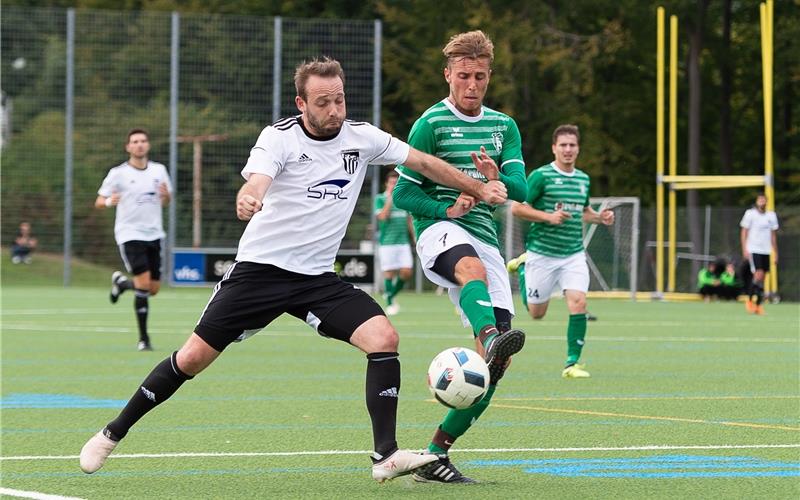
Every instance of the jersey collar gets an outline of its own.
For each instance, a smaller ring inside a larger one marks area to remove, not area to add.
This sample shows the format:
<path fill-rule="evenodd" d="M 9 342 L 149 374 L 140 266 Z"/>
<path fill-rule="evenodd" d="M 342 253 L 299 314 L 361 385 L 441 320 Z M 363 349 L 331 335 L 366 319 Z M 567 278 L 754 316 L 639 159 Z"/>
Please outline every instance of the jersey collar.
<path fill-rule="evenodd" d="M 475 123 L 483 119 L 484 115 L 484 106 L 481 106 L 481 112 L 476 116 L 470 116 L 466 115 L 461 112 L 450 102 L 448 98 L 444 98 L 442 101 L 455 116 L 463 121 Z"/>
<path fill-rule="evenodd" d="M 298 123 L 306 136 L 310 139 L 317 141 L 328 141 L 334 139 L 338 136 L 341 131 L 341 129 L 334 134 L 327 136 L 316 136 L 311 134 L 305 127 L 302 119 L 302 115 L 298 115 L 296 118 Z M 343 121 L 342 128 L 345 126 Z"/>
<path fill-rule="evenodd" d="M 573 168 L 573 171 L 569 172 L 562 170 L 556 165 L 554 161 L 550 164 L 554 170 L 560 174 L 565 176 L 570 177 L 574 176 L 577 169 L 578 168 Z"/>

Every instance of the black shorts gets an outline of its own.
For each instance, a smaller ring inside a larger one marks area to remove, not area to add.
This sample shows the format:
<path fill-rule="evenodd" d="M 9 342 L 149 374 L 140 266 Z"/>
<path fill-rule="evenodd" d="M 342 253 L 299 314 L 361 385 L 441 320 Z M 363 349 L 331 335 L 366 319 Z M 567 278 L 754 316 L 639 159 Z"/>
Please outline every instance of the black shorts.
<path fill-rule="evenodd" d="M 750 264 L 751 272 L 755 273 L 756 270 L 762 270 L 766 272 L 770 272 L 770 255 L 764 254 L 750 253 Z"/>
<path fill-rule="evenodd" d="M 307 275 L 291 272 L 272 265 L 247 262 L 236 262 L 229 269 L 223 278 L 215 287 L 211 297 L 194 331 L 207 343 L 218 351 L 224 350 L 230 343 L 247 338 L 265 327 L 283 313 L 287 313 L 305 322 L 323 336 L 348 342 L 354 331 L 367 320 L 384 313 L 375 300 L 362 290 L 342 280 L 333 272 L 316 275 Z"/>
<path fill-rule="evenodd" d="M 120 247 L 120 252 L 127 271 L 135 276 L 149 271 L 151 280 L 159 281 L 161 276 L 161 244 L 160 240 L 148 241 L 142 241 L 134 240 L 123 243 Z"/>

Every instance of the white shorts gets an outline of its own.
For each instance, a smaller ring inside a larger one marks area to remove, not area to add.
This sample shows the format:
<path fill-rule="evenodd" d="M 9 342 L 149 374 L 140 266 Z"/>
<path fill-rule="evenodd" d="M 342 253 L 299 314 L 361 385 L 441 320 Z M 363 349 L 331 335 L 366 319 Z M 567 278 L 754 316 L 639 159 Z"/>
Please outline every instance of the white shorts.
<path fill-rule="evenodd" d="M 416 248 L 424 274 L 433 283 L 448 289 L 448 295 L 461 315 L 464 326 L 470 325 L 459 305 L 461 287 L 431 270 L 438 256 L 451 248 L 463 244 L 468 244 L 475 249 L 486 270 L 489 293 L 493 306 L 507 310 L 514 316 L 514 308 L 508 273 L 503 259 L 498 249 L 479 240 L 458 225 L 445 221 L 441 221 L 424 230 L 418 240 Z"/>
<path fill-rule="evenodd" d="M 394 245 L 379 245 L 379 259 L 381 271 L 392 271 L 409 268 L 413 268 L 413 258 L 409 244 L 398 244 Z"/>
<path fill-rule="evenodd" d="M 540 304 L 548 302 L 556 289 L 560 292 L 564 290 L 573 290 L 587 293 L 589 286 L 590 278 L 585 253 L 580 252 L 568 257 L 552 257 L 539 254 L 528 251 L 525 264 L 526 295 L 528 304 Z"/>

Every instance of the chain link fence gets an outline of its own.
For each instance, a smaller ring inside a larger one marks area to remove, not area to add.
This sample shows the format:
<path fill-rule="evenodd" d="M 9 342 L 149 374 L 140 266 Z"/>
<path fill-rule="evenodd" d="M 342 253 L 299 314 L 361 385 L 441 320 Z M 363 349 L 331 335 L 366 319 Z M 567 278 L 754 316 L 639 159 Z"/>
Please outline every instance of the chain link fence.
<path fill-rule="evenodd" d="M 136 126 L 149 130 L 151 141 L 150 159 L 168 165 L 176 190 L 172 208 L 164 210 L 165 227 L 171 227 L 175 247 L 236 247 L 245 223 L 236 220 L 234 198 L 243 181 L 239 174 L 262 127 L 282 117 L 297 114 L 293 76 L 296 65 L 306 60 L 324 55 L 339 59 L 345 69 L 349 119 L 378 122 L 380 24 L 370 21 L 264 18 L 222 15 L 4 7 L 2 19 L 2 165 L 2 238 L 5 246 L 14 239 L 19 222 L 30 221 L 42 252 L 62 253 L 67 245 L 74 257 L 118 268 L 121 260 L 113 238 L 114 210 L 95 210 L 93 204 L 99 185 L 109 169 L 128 159 L 124 149 L 128 130 Z M 351 230 L 342 248 L 355 248 L 371 229 L 371 178 L 367 179 Z M 71 180 L 71 192 L 64 192 Z"/>

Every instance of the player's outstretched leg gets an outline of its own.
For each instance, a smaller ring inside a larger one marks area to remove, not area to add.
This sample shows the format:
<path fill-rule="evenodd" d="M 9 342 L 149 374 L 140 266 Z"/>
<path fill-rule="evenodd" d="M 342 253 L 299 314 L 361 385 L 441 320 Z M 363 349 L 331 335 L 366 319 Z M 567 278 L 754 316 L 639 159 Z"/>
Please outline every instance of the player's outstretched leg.
<path fill-rule="evenodd" d="M 420 468 L 438 460 L 436 455 L 417 453 L 398 449 L 389 455 L 374 463 L 372 469 L 372 476 L 376 481 L 381 482 L 412 473 Z"/>

